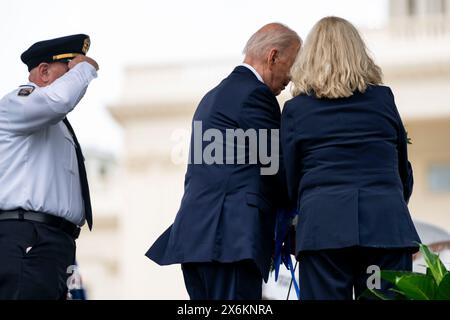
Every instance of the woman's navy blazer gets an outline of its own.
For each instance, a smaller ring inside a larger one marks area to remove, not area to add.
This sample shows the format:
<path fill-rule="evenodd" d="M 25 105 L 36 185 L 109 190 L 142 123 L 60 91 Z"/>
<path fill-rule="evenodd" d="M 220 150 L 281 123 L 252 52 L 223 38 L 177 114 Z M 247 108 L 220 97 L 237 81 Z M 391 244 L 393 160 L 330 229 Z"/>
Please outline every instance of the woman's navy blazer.
<path fill-rule="evenodd" d="M 411 248 L 415 251 L 420 240 L 410 216 L 407 205 L 412 192 L 413 182 L 412 169 L 407 157 L 407 137 L 390 88 L 385 86 L 369 86 L 364 93 L 356 92 L 351 97 L 336 99 L 319 99 L 312 95 L 298 95 L 286 103 L 282 113 L 281 130 L 281 146 L 283 154 L 289 192 L 292 199 L 297 205 L 299 216 L 296 237 L 296 251 L 315 250 L 360 246 L 390 248 Z"/>

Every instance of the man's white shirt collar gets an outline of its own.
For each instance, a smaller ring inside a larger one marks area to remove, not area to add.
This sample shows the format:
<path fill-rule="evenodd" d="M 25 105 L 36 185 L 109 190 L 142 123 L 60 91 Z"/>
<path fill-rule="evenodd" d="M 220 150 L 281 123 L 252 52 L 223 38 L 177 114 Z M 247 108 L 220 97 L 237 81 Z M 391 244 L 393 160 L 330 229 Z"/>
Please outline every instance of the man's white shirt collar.
<path fill-rule="evenodd" d="M 254 73 L 254 74 L 260 82 L 264 83 L 263 79 L 259 73 L 250 65 L 245 63 L 241 63 L 243 64 L 240 64 L 240 66 L 243 66 L 247 68 Z"/>

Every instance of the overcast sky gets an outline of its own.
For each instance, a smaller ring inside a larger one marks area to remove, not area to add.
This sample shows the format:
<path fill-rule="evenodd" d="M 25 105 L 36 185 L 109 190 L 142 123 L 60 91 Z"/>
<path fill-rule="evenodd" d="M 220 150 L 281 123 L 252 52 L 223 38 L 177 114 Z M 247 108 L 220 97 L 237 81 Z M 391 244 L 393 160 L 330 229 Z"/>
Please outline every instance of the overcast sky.
<path fill-rule="evenodd" d="M 87 33 L 91 38 L 91 47 L 88 54 L 100 63 L 99 77 L 93 81 L 85 97 L 69 117 L 72 122 L 83 145 L 116 152 L 120 151 L 121 141 L 120 127 L 112 120 L 105 108 L 120 99 L 121 85 L 124 69 L 127 65 L 198 61 L 205 57 L 209 59 L 233 57 L 240 53 L 248 37 L 265 23 L 277 21 L 286 24 L 295 30 L 304 38 L 314 23 L 323 16 L 332 15 L 341 16 L 362 27 L 378 27 L 383 25 L 387 18 L 387 0 L 251 0 L 158 0 L 99 1 L 91 0 L 64 1 L 46 0 L 1 0 L 0 11 L 0 39 L 1 43 L 0 60 L 2 75 L 0 79 L 0 96 L 13 90 L 19 85 L 26 83 L 28 75 L 26 67 L 20 60 L 20 54 L 36 41 L 78 33 Z"/>

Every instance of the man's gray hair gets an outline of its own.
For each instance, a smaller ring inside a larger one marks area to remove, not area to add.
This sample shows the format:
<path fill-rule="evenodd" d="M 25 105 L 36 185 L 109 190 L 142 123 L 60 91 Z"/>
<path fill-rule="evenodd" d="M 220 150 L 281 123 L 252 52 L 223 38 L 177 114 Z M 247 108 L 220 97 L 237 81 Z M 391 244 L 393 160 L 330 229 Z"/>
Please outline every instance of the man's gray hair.
<path fill-rule="evenodd" d="M 244 55 L 259 58 L 263 58 L 267 52 L 273 48 L 277 48 L 283 55 L 283 51 L 295 43 L 301 44 L 302 40 L 295 31 L 280 23 L 271 23 L 263 27 L 250 37 L 243 51 Z"/>

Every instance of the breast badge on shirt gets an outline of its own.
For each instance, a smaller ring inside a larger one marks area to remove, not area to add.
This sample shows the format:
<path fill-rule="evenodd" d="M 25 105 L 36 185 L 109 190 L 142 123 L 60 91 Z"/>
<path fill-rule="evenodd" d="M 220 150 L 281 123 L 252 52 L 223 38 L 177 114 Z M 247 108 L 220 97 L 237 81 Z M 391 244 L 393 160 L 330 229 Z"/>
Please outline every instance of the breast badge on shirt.
<path fill-rule="evenodd" d="M 18 96 L 28 96 L 34 91 L 35 87 L 30 85 L 23 85 L 25 86 L 20 86 L 20 90 L 18 92 Z"/>

